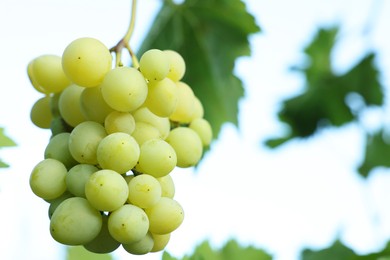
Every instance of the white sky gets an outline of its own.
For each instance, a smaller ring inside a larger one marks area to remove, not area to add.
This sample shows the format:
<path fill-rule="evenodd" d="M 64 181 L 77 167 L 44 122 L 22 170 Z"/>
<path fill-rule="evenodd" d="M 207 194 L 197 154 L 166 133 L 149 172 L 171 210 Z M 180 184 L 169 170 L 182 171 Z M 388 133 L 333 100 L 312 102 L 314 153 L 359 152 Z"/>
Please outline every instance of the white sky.
<path fill-rule="evenodd" d="M 247 0 L 248 7 L 265 31 L 251 39 L 253 54 L 252 58 L 243 58 L 237 65 L 237 73 L 244 81 L 247 95 L 240 104 L 240 131 L 228 124 L 224 127 L 219 140 L 212 145 L 211 150 L 195 174 L 190 170 L 177 170 L 172 174 L 177 188 L 176 198 L 183 206 L 186 214 L 184 224 L 173 234 L 167 250 L 177 257 L 189 252 L 204 239 L 210 239 L 214 246 L 220 247 L 227 239 L 234 237 L 242 243 L 262 247 L 275 255 L 275 259 L 294 260 L 302 246 L 317 248 L 328 246 L 337 236 L 358 252 L 365 253 L 380 249 L 390 237 L 390 180 L 389 169 L 377 170 L 367 181 L 357 177 L 355 170 L 363 157 L 364 136 L 362 131 L 355 123 L 336 129 L 327 130 L 308 140 L 292 142 L 275 151 L 268 150 L 260 145 L 260 141 L 283 131 L 276 119 L 280 100 L 301 90 L 302 80 L 299 75 L 289 73 L 287 68 L 303 59 L 300 51 L 319 25 L 329 25 L 339 22 L 343 25 L 341 42 L 334 55 L 336 68 L 342 71 L 355 62 L 366 49 L 378 48 L 380 52 L 378 63 L 387 76 L 382 79 L 389 87 L 390 63 L 390 37 L 388 33 L 390 22 L 390 2 L 382 0 L 375 22 L 375 28 L 367 35 L 362 35 L 362 26 L 366 24 L 373 0 L 349 0 L 313 1 L 307 0 L 283 1 Z M 0 172 L 0 259 L 25 259 L 36 260 L 63 259 L 63 248 L 49 236 L 47 205 L 29 191 L 28 180 L 31 170 L 43 157 L 43 152 L 50 136 L 49 132 L 35 127 L 29 120 L 30 107 L 41 96 L 30 86 L 26 73 L 26 67 L 29 61 L 42 54 L 61 54 L 67 44 L 78 37 L 87 36 L 96 37 L 110 47 L 117 42 L 127 29 L 130 1 L 76 0 L 1 0 L 0 5 L 0 71 L 1 79 L 0 110 L 0 124 L 17 143 L 19 147 L 0 150 L 0 157 L 13 166 Z M 136 29 L 131 43 L 137 48 L 159 6 L 160 0 L 139 1 Z M 386 111 L 372 110 L 362 118 L 362 124 L 374 130 L 385 118 Z M 161 259 L 161 254 L 149 254 L 138 259 Z M 120 260 L 129 258 L 122 249 L 114 254 Z"/>

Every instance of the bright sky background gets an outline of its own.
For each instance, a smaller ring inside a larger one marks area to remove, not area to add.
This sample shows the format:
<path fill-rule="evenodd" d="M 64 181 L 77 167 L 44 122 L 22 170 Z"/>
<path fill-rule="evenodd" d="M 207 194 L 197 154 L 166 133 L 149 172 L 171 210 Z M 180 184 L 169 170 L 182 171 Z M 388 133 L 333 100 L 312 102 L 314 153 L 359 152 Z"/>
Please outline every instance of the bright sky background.
<path fill-rule="evenodd" d="M 279 260 L 295 260 L 302 247 L 320 248 L 328 246 L 337 236 L 358 252 L 366 253 L 381 249 L 390 237 L 390 172 L 386 169 L 376 170 L 368 180 L 359 179 L 355 170 L 363 158 L 364 135 L 360 127 L 354 123 L 338 129 L 329 129 L 308 140 L 294 141 L 277 150 L 271 151 L 261 146 L 261 141 L 280 133 L 283 129 L 275 118 L 281 99 L 301 91 L 302 77 L 287 70 L 289 66 L 299 63 L 303 58 L 301 50 L 308 42 L 318 26 L 342 23 L 341 41 L 334 54 L 335 68 L 339 71 L 347 70 L 367 49 L 374 48 L 379 51 L 378 64 L 383 72 L 383 83 L 390 86 L 390 2 L 382 0 L 346 0 L 314 1 L 306 0 L 286 1 L 246 0 L 248 8 L 263 29 L 263 33 L 251 38 L 253 57 L 241 59 L 237 64 L 237 75 L 243 79 L 247 94 L 240 104 L 240 131 L 231 125 L 226 125 L 196 173 L 191 170 L 178 170 L 172 173 L 177 191 L 175 198 L 185 208 L 185 219 L 181 227 L 174 232 L 167 249 L 173 255 L 180 256 L 191 251 L 199 243 L 208 238 L 216 248 L 221 246 L 232 236 L 245 245 L 254 245 L 266 249 Z M 49 131 L 39 129 L 30 123 L 29 114 L 32 104 L 42 96 L 32 88 L 27 77 L 26 68 L 29 61 L 42 54 L 61 54 L 66 45 L 78 37 L 89 36 L 97 38 L 110 47 L 122 37 L 128 24 L 130 0 L 105 1 L 101 0 L 1 0 L 0 5 L 0 71 L 1 79 L 0 110 L 0 126 L 7 128 L 5 132 L 18 143 L 18 147 L 0 150 L 0 157 L 12 166 L 0 171 L 0 259 L 14 260 L 25 259 L 36 260 L 63 259 L 64 249 L 50 237 L 47 205 L 30 191 L 28 180 L 31 170 L 43 157 L 43 152 L 50 136 Z M 159 0 L 139 1 L 136 29 L 131 44 L 137 49 L 160 4 Z M 374 130 L 380 121 L 389 123 L 387 108 L 383 110 L 373 109 L 362 117 L 362 125 Z M 161 254 L 157 253 L 139 257 L 130 257 L 121 249 L 116 252 L 117 259 L 161 259 Z M 374 25 L 369 34 L 363 34 L 363 28 L 371 18 Z M 375 12 L 372 3 L 379 4 Z"/>

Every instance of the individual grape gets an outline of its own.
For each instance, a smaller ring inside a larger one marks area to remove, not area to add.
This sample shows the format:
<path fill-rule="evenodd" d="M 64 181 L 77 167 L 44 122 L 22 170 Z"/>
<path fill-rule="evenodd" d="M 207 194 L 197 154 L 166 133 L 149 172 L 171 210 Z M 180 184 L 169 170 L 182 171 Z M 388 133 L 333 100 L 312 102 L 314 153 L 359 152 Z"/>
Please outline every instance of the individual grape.
<path fill-rule="evenodd" d="M 67 169 L 69 169 L 76 165 L 78 163 L 72 156 L 69 150 L 69 146 L 68 146 L 70 135 L 71 134 L 67 132 L 63 132 L 56 135 L 51 138 L 48 144 L 45 149 L 44 154 L 44 158 L 46 159 L 50 158 L 55 159 L 63 163 Z"/>
<path fill-rule="evenodd" d="M 84 121 L 75 127 L 72 131 L 70 135 L 69 142 L 69 150 L 72 155 L 79 163 L 94 164 L 98 164 L 97 157 L 97 148 L 101 140 L 107 135 L 104 126 L 96 122 L 92 121 Z"/>
<path fill-rule="evenodd" d="M 149 175 L 145 174 L 140 175 L 136 176 L 129 181 L 128 186 L 129 193 L 128 194 L 128 201 L 132 204 L 141 208 L 148 208 L 156 204 L 160 200 L 161 196 L 161 188 L 160 184 L 157 179 Z"/>
<path fill-rule="evenodd" d="M 32 107 L 31 110 L 30 114 L 30 118 L 33 124 L 39 128 L 48 129 L 50 128 L 50 125 L 53 118 L 50 109 L 50 96 L 44 96 L 36 101 Z"/>
<path fill-rule="evenodd" d="M 136 122 L 143 122 L 148 123 L 155 127 L 159 130 L 161 139 L 165 139 L 169 134 L 170 128 L 170 122 L 168 118 L 164 117 L 160 117 L 151 112 L 147 107 L 142 107 L 133 112 L 133 116 Z"/>
<path fill-rule="evenodd" d="M 122 246 L 125 250 L 126 251 L 134 255 L 144 255 L 150 252 L 151 252 L 152 249 L 154 245 L 154 241 L 152 236 L 150 232 L 148 232 L 142 239 L 136 242 L 129 244 L 122 244 Z"/>
<path fill-rule="evenodd" d="M 153 247 L 151 250 L 151 252 L 158 252 L 164 250 L 164 249 L 167 245 L 170 239 L 171 233 L 164 234 L 160 235 L 152 233 L 151 233 L 154 243 Z"/>
<path fill-rule="evenodd" d="M 88 164 L 77 164 L 69 170 L 65 180 L 66 181 L 66 185 L 69 192 L 78 197 L 81 197 L 86 198 L 85 191 L 85 185 L 91 175 L 99 170 L 98 168 L 92 165 Z"/>
<path fill-rule="evenodd" d="M 185 83 L 180 81 L 176 83 L 178 94 L 178 102 L 175 111 L 170 115 L 169 119 L 170 119 L 177 122 L 184 123 L 188 123 L 192 120 L 195 109 L 195 96 L 190 86 Z"/>
<path fill-rule="evenodd" d="M 113 238 L 123 244 L 128 244 L 133 243 L 139 241 L 147 234 L 149 226 L 149 221 L 147 216 L 145 212 L 140 208 L 134 205 L 126 204 L 121 207 L 110 214 L 108 220 L 108 227 L 109 231 Z"/>
<path fill-rule="evenodd" d="M 52 200 L 48 200 L 48 201 L 50 204 L 48 211 L 49 218 L 50 220 L 56 208 L 65 200 L 74 196 L 70 193 L 71 192 L 65 191 L 62 195 L 57 198 L 56 198 Z"/>
<path fill-rule="evenodd" d="M 30 186 L 34 194 L 39 197 L 48 200 L 54 199 L 60 196 L 65 192 L 66 188 L 65 178 L 67 173 L 67 170 L 63 163 L 57 160 L 53 159 L 45 159 L 39 162 L 33 169 L 29 180 Z"/>
<path fill-rule="evenodd" d="M 91 252 L 101 254 L 107 254 L 112 252 L 116 250 L 120 245 L 120 243 L 113 238 L 110 234 L 108 228 L 108 216 L 104 214 L 102 216 L 102 220 L 103 220 L 101 229 L 98 235 L 91 241 L 83 245 L 85 249 L 86 249 Z"/>
<path fill-rule="evenodd" d="M 43 55 L 34 59 L 32 65 L 32 77 L 34 78 L 35 84 L 39 85 L 39 89 L 43 89 L 39 92 L 48 93 L 56 93 L 60 92 L 66 88 L 71 82 L 66 76 L 63 70 L 61 62 L 61 57 L 54 55 Z"/>
<path fill-rule="evenodd" d="M 73 197 L 65 200 L 57 207 L 52 216 L 50 222 L 50 232 L 53 238 L 58 242 L 67 245 L 83 245 L 93 240 L 100 232 L 102 225 L 102 217 L 99 211 L 93 208 L 86 199 L 78 197 Z"/>
<path fill-rule="evenodd" d="M 71 42 L 65 49 L 62 56 L 62 67 L 67 77 L 74 83 L 83 87 L 94 87 L 101 84 L 106 74 L 111 70 L 112 62 L 112 57 L 110 51 L 103 43 L 96 39 L 86 37 L 77 39 Z"/>
<path fill-rule="evenodd" d="M 211 143 L 212 139 L 212 129 L 210 124 L 206 119 L 202 118 L 197 118 L 190 123 L 189 128 L 194 130 L 199 136 L 202 141 L 203 146 L 207 146 Z"/>
<path fill-rule="evenodd" d="M 128 195 L 128 185 L 124 178 L 119 174 L 113 170 L 103 169 L 105 170 L 100 170 L 92 174 L 87 181 L 85 185 L 85 193 L 86 197 L 93 207 L 101 211 L 113 211 L 121 207 L 126 202 Z"/>
<path fill-rule="evenodd" d="M 185 62 L 183 58 L 178 52 L 171 50 L 164 50 L 163 52 L 165 53 L 168 58 L 169 62 L 169 71 L 167 77 L 176 82 L 181 80 L 183 77 L 185 73 L 186 67 Z"/>
<path fill-rule="evenodd" d="M 147 98 L 145 102 L 147 108 L 153 113 L 158 116 L 163 117 L 168 117 L 175 111 L 178 101 L 178 92 L 177 88 L 175 84 L 172 80 L 168 78 L 164 78 L 163 80 L 151 83 L 149 83 L 148 94 Z"/>
<path fill-rule="evenodd" d="M 151 49 L 142 54 L 139 64 L 140 66 L 139 68 L 144 77 L 150 81 L 159 81 L 163 79 L 168 75 L 169 69 L 169 60 L 167 55 L 163 51 L 156 49 Z"/>
<path fill-rule="evenodd" d="M 108 135 L 102 139 L 98 146 L 97 151 L 97 160 L 100 166 L 104 169 L 110 169 L 115 171 L 121 174 L 125 173 L 130 170 L 136 165 L 140 155 L 140 149 L 138 144 L 134 138 L 130 135 L 126 133 L 116 132 Z"/>
<path fill-rule="evenodd" d="M 159 130 L 155 127 L 148 123 L 140 122 L 135 122 L 135 128 L 132 134 L 132 135 L 139 145 L 141 146 L 145 141 L 156 138 L 160 138 L 160 134 Z"/>
<path fill-rule="evenodd" d="M 72 84 L 62 91 L 59 100 L 59 109 L 61 116 L 65 121 L 68 124 L 73 127 L 77 126 L 77 125 L 86 120 L 81 110 L 80 96 L 84 88 L 74 84 Z"/>
<path fill-rule="evenodd" d="M 178 228 L 182 224 L 184 217 L 184 212 L 180 204 L 175 200 L 165 197 L 161 197 L 161 199 L 153 206 L 149 208 L 145 209 L 145 211 L 149 220 L 149 231 L 155 234 L 167 234 L 172 232 Z"/>
<path fill-rule="evenodd" d="M 94 121 L 103 124 L 106 117 L 110 112 L 114 111 L 104 100 L 99 86 L 96 87 L 86 88 L 85 87 L 80 97 L 81 111 L 85 118 L 90 121 Z"/>
<path fill-rule="evenodd" d="M 50 129 L 52 134 L 52 137 L 57 135 L 58 134 L 66 132 L 71 132 L 73 129 L 73 127 L 69 126 L 63 119 L 62 117 L 54 117 L 51 121 L 50 125 Z"/>
<path fill-rule="evenodd" d="M 204 108 L 201 102 L 197 96 L 194 96 L 194 111 L 191 118 L 191 121 L 198 118 L 203 118 L 204 116 Z"/>
<path fill-rule="evenodd" d="M 103 98 L 109 106 L 118 111 L 125 112 L 130 112 L 135 110 L 141 106 L 144 102 L 147 96 L 148 89 L 147 84 L 144 78 L 141 73 L 137 70 L 133 68 L 129 67 L 118 67 L 108 72 L 100 86 Z"/>
<path fill-rule="evenodd" d="M 36 80 L 36 79 L 34 75 L 33 68 L 34 60 L 33 60 L 29 62 L 27 69 L 27 73 L 31 84 L 35 89 L 36 90 L 41 93 L 46 94 L 50 94 L 50 92 L 42 88 Z"/>
<path fill-rule="evenodd" d="M 177 127 L 172 130 L 166 140 L 174 149 L 176 153 L 177 157 L 177 166 L 184 168 L 193 166 L 197 164 L 201 158 L 203 152 L 203 148 L 202 141 L 197 133 L 193 129 L 186 127 Z"/>
<path fill-rule="evenodd" d="M 132 134 L 135 128 L 135 122 L 134 118 L 131 113 L 125 112 L 113 111 L 105 117 L 104 125 L 107 133 L 109 134 L 117 132 L 121 132 L 129 134 Z"/>
<path fill-rule="evenodd" d="M 172 146 L 163 140 L 158 138 L 154 138 L 147 141 L 142 144 L 140 148 L 139 165 L 142 169 L 144 173 L 154 176 L 156 178 L 162 177 L 168 174 L 175 168 L 177 161 L 177 157 L 175 151 Z"/>
<path fill-rule="evenodd" d="M 171 175 L 167 175 L 156 179 L 159 181 L 161 188 L 162 192 L 161 196 L 164 197 L 173 198 L 175 194 L 175 186 L 173 181 Z"/>

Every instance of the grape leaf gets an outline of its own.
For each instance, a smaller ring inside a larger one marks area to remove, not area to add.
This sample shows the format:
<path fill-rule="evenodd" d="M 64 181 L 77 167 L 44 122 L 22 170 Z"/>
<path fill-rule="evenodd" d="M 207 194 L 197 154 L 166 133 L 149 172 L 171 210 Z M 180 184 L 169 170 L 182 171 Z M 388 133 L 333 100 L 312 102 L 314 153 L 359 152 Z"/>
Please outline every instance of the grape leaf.
<path fill-rule="evenodd" d="M 111 260 L 113 259 L 111 255 L 109 254 L 98 254 L 87 251 L 84 247 L 80 246 L 70 246 L 72 247 L 67 247 L 67 251 L 66 260 L 78 260 L 82 259 L 83 260 Z"/>
<path fill-rule="evenodd" d="M 16 143 L 11 139 L 4 134 L 4 128 L 1 128 L 0 126 L 0 148 L 5 147 L 9 147 L 16 146 Z M 4 162 L 0 159 L 0 168 L 5 168 L 10 166 Z"/>
<path fill-rule="evenodd" d="M 201 101 L 205 110 L 205 118 L 211 123 L 215 137 L 217 137 L 222 124 L 226 122 L 231 122 L 238 126 L 238 102 L 245 93 L 240 79 L 233 74 L 234 64 L 238 57 L 250 55 L 249 36 L 260 31 L 260 28 L 256 25 L 254 17 L 246 11 L 245 4 L 239 0 L 211 0 L 207 1 L 195 0 L 187 0 L 180 4 L 175 4 L 171 1 L 165 1 L 154 22 L 149 32 L 145 38 L 138 53 L 142 55 L 146 50 L 154 48 L 176 50 L 182 55 L 186 63 L 186 73 L 183 80 L 191 86 L 195 94 Z"/>
<path fill-rule="evenodd" d="M 266 145 L 272 148 L 276 147 L 294 138 L 301 137 L 307 137 L 312 135 L 321 128 L 329 126 L 340 126 L 355 120 L 357 120 L 357 115 L 370 105 L 383 105 L 383 87 L 379 81 L 379 74 L 375 64 L 375 53 L 367 53 L 358 63 L 343 74 L 339 75 L 332 70 L 331 54 L 335 44 L 338 28 L 334 27 L 329 29 L 320 29 L 312 42 L 304 51 L 309 60 L 302 66 L 293 68 L 303 74 L 306 80 L 305 89 L 303 93 L 284 101 L 281 109 L 278 114 L 280 121 L 289 125 L 290 131 L 283 137 L 266 140 Z M 347 97 L 352 94 L 358 95 L 362 99 L 364 104 L 356 110 L 351 107 L 346 101 Z"/>
<path fill-rule="evenodd" d="M 272 258 L 271 256 L 262 250 L 256 248 L 252 246 L 244 247 L 240 245 L 234 240 L 230 240 L 219 250 L 213 249 L 207 241 L 205 241 L 196 247 L 192 255 L 187 256 L 187 255 L 182 258 L 182 260 L 198 260 L 202 259 L 213 260 L 234 260 L 238 259 L 253 260 L 271 260 Z M 165 251 L 161 260 L 180 260 L 171 256 Z"/>

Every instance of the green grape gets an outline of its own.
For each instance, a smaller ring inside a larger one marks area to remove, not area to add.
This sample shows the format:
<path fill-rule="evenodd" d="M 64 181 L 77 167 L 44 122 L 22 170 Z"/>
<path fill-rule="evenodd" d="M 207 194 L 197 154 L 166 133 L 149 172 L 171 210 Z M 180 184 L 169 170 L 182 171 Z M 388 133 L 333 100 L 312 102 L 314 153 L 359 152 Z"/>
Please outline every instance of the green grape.
<path fill-rule="evenodd" d="M 60 92 L 68 86 L 71 82 L 66 76 L 63 70 L 61 62 L 61 57 L 54 55 L 43 55 L 38 57 L 33 60 L 32 67 L 32 76 L 34 80 L 39 87 L 38 88 L 44 90 L 39 92 L 48 93 L 56 93 Z"/>
<path fill-rule="evenodd" d="M 162 192 L 161 196 L 164 197 L 173 198 L 175 194 L 175 186 L 172 178 L 170 174 L 167 175 L 156 179 L 159 181 L 162 191 Z"/>
<path fill-rule="evenodd" d="M 135 255 L 144 255 L 152 251 L 154 245 L 154 241 L 152 236 L 150 232 L 148 232 L 142 239 L 136 242 L 129 244 L 122 244 L 122 247 L 129 253 Z"/>
<path fill-rule="evenodd" d="M 30 116 L 30 118 L 33 124 L 39 128 L 48 129 L 50 128 L 50 125 L 53 118 L 50 109 L 50 96 L 47 95 L 37 100 L 34 104 L 31 109 Z"/>
<path fill-rule="evenodd" d="M 108 135 L 102 139 L 98 146 L 97 151 L 97 160 L 100 166 L 104 169 L 110 169 L 115 171 L 121 174 L 125 173 L 133 168 L 136 164 L 139 158 L 140 153 L 140 149 L 138 144 L 134 138 L 130 135 L 126 133 L 117 132 Z"/>
<path fill-rule="evenodd" d="M 141 146 L 145 141 L 156 138 L 160 138 L 160 134 L 159 130 L 155 127 L 148 123 L 142 122 L 137 122 L 136 120 L 135 124 L 135 128 L 132 134 L 132 135 L 139 145 Z"/>
<path fill-rule="evenodd" d="M 177 157 L 177 166 L 184 168 L 193 166 L 197 164 L 202 157 L 203 149 L 202 141 L 197 133 L 193 129 L 185 127 L 177 127 L 172 130 L 166 140 L 174 149 L 176 153 Z"/>
<path fill-rule="evenodd" d="M 96 39 L 86 37 L 77 39 L 70 43 L 65 49 L 62 56 L 62 66 L 65 73 L 72 82 L 83 87 L 94 87 L 101 84 L 106 74 L 111 70 L 112 64 L 112 57 L 110 51 L 103 43 Z"/>
<path fill-rule="evenodd" d="M 114 211 L 109 215 L 108 223 L 108 227 L 109 231 L 113 238 L 123 244 L 128 244 L 133 243 L 139 241 L 147 234 L 149 226 L 149 221 L 147 216 L 145 212 L 140 208 L 134 205 L 126 204 Z"/>
<path fill-rule="evenodd" d="M 103 98 L 109 106 L 118 111 L 125 112 L 130 112 L 135 110 L 141 106 L 144 102 L 147 96 L 148 89 L 147 84 L 144 78 L 140 72 L 134 68 L 130 67 L 118 67 L 108 72 L 100 86 L 102 93 Z"/>
<path fill-rule="evenodd" d="M 183 209 L 179 203 L 175 200 L 165 197 L 161 197 L 161 199 L 153 206 L 149 208 L 145 209 L 147 215 L 149 220 L 149 231 L 155 234 L 167 234 L 172 232 L 180 226 L 183 221 L 184 217 L 184 213 Z"/>
<path fill-rule="evenodd" d="M 131 175 L 122 175 L 126 181 L 128 183 L 129 183 L 131 179 L 135 177 L 132 173 Z"/>
<path fill-rule="evenodd" d="M 41 93 L 46 94 L 50 94 L 50 92 L 42 88 L 36 80 L 35 76 L 34 75 L 33 68 L 34 60 L 33 60 L 31 61 L 30 61 L 27 67 L 27 73 L 31 84 L 34 88 L 36 90 Z"/>
<path fill-rule="evenodd" d="M 151 112 L 147 107 L 142 107 L 133 112 L 133 116 L 136 122 L 143 122 L 148 123 L 155 127 L 159 130 L 161 139 L 165 139 L 169 134 L 170 128 L 170 122 L 168 118 L 164 117 L 160 117 Z"/>
<path fill-rule="evenodd" d="M 164 250 L 164 249 L 168 243 L 170 239 L 171 234 L 169 233 L 160 235 L 152 233 L 151 233 L 154 243 L 153 247 L 150 252 L 158 252 Z"/>
<path fill-rule="evenodd" d="M 99 211 L 93 208 L 85 198 L 73 197 L 65 200 L 57 207 L 52 216 L 50 222 L 50 232 L 53 238 L 58 242 L 67 245 L 83 245 L 93 240 L 100 232 L 102 225 L 102 217 Z"/>
<path fill-rule="evenodd" d="M 59 104 L 59 99 L 61 95 L 62 92 L 58 92 L 51 95 L 50 104 L 50 110 L 53 117 L 60 117 Z"/>
<path fill-rule="evenodd" d="M 129 181 L 128 186 L 128 201 L 132 204 L 141 208 L 148 208 L 156 204 L 160 200 L 161 196 L 161 188 L 160 184 L 157 179 L 152 176 L 145 174 L 140 175 L 136 176 Z"/>
<path fill-rule="evenodd" d="M 67 169 L 69 169 L 78 163 L 72 156 L 70 153 L 68 145 L 70 136 L 70 133 L 66 132 L 64 132 L 56 135 L 51 138 L 48 144 L 45 149 L 44 154 L 44 158 L 46 159 L 50 158 L 55 159 L 63 163 Z"/>
<path fill-rule="evenodd" d="M 149 83 L 148 95 L 145 104 L 148 109 L 153 113 L 158 116 L 163 117 L 168 117 L 175 111 L 178 101 L 178 91 L 176 85 L 172 80 L 168 78 L 164 78 L 163 80 L 157 82 Z"/>
<path fill-rule="evenodd" d="M 211 143 L 212 139 L 212 129 L 210 124 L 206 119 L 202 118 L 198 118 L 196 119 L 195 119 L 190 123 L 189 128 L 194 130 L 199 136 L 202 142 L 203 146 L 207 146 Z"/>
<path fill-rule="evenodd" d="M 178 102 L 175 111 L 171 114 L 169 118 L 173 121 L 179 122 L 182 123 L 188 123 L 192 120 L 195 110 L 195 96 L 192 89 L 191 90 L 190 86 L 185 83 L 180 81 L 176 83 L 177 88 L 178 92 Z"/>
<path fill-rule="evenodd" d="M 101 140 L 107 135 L 104 126 L 96 122 L 90 121 L 84 121 L 75 127 L 72 131 L 69 140 L 69 148 L 70 152 L 75 159 L 80 163 L 93 164 L 97 164 L 97 148 Z"/>
<path fill-rule="evenodd" d="M 91 175 L 99 170 L 98 168 L 92 165 L 88 164 L 77 164 L 69 170 L 65 180 L 69 192 L 78 197 L 81 197 L 86 198 L 85 191 L 85 185 Z"/>
<path fill-rule="evenodd" d="M 140 148 L 139 165 L 142 169 L 144 173 L 154 176 L 156 178 L 162 177 L 168 174 L 175 168 L 177 161 L 177 157 L 175 151 L 170 144 L 163 140 L 158 138 L 154 138 L 156 139 L 151 139 L 143 143 Z"/>
<path fill-rule="evenodd" d="M 102 220 L 103 220 L 101 229 L 98 235 L 91 241 L 83 245 L 85 249 L 86 249 L 91 252 L 101 254 L 107 254 L 112 252 L 116 250 L 120 245 L 120 243 L 113 238 L 110 234 L 108 228 L 108 216 L 104 214 L 102 216 Z"/>
<path fill-rule="evenodd" d="M 55 199 L 48 201 L 50 204 L 48 211 L 49 218 L 50 220 L 56 208 L 65 200 L 74 196 L 69 192 L 65 191 L 61 196 Z"/>
<path fill-rule="evenodd" d="M 80 98 L 81 107 L 81 111 L 85 118 L 90 121 L 94 121 L 103 124 L 106 117 L 110 113 L 114 110 L 104 101 L 99 85 L 98 87 L 84 88 Z"/>
<path fill-rule="evenodd" d="M 29 180 L 30 186 L 34 194 L 39 197 L 47 200 L 54 199 L 60 196 L 65 192 L 66 188 L 65 178 L 67 173 L 67 170 L 63 163 L 57 160 L 53 159 L 45 159 L 39 162 L 33 169 Z"/>
<path fill-rule="evenodd" d="M 135 128 L 135 122 L 134 118 L 131 113 L 125 112 L 113 111 L 105 117 L 104 125 L 107 133 L 109 134 L 117 132 L 121 132 L 129 134 L 132 134 Z"/>
<path fill-rule="evenodd" d="M 140 66 L 139 68 L 144 77 L 150 81 L 159 81 L 163 79 L 168 75 L 169 69 L 169 60 L 167 55 L 163 51 L 156 49 L 152 49 L 147 51 L 141 56 L 139 64 Z"/>
<path fill-rule="evenodd" d="M 169 62 L 169 72 L 167 76 L 167 77 L 176 82 L 181 80 L 185 74 L 186 66 L 185 62 L 183 58 L 178 52 L 171 50 L 164 50 L 163 52 L 165 53 L 168 58 Z"/>
<path fill-rule="evenodd" d="M 194 110 L 191 119 L 191 121 L 198 118 L 203 118 L 204 116 L 204 110 L 203 106 L 201 102 L 197 96 L 194 96 Z"/>
<path fill-rule="evenodd" d="M 73 129 L 73 127 L 69 126 L 63 119 L 62 117 L 55 117 L 51 120 L 50 127 L 52 135 L 52 136 L 56 136 L 57 134 L 67 132 L 71 132 Z"/>
<path fill-rule="evenodd" d="M 87 199 L 91 204 L 95 208 L 101 211 L 113 211 L 121 207 L 126 202 L 128 195 L 128 185 L 124 178 L 119 174 L 113 170 L 103 169 L 105 170 L 100 170 L 92 174 L 87 181 L 85 185 L 85 194 Z"/>
<path fill-rule="evenodd" d="M 72 84 L 63 90 L 60 96 L 59 101 L 59 109 L 61 116 L 65 121 L 68 124 L 73 127 L 77 126 L 77 125 L 86 120 L 84 116 L 81 111 L 81 107 L 80 98 L 82 92 L 84 88 L 74 84 Z"/>

